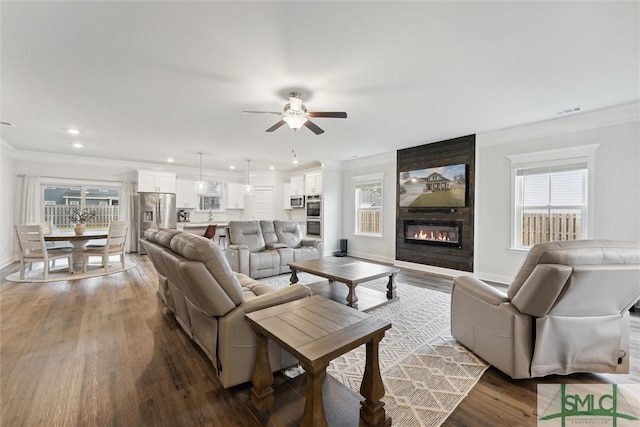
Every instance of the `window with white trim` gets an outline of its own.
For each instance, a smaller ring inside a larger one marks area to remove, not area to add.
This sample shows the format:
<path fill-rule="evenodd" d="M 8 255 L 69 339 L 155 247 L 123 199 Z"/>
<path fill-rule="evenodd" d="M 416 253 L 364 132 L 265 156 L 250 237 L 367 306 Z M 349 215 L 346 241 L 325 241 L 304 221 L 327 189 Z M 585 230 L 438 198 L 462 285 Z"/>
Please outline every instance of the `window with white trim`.
<path fill-rule="evenodd" d="M 517 249 L 527 249 L 538 243 L 561 240 L 571 240 L 586 239 L 588 234 L 588 193 L 589 171 L 595 146 L 588 146 L 591 155 L 571 158 L 552 158 L 562 154 L 566 155 L 566 150 L 556 150 L 545 153 L 536 153 L 532 158 L 544 161 L 528 162 L 517 161 L 526 159 L 526 156 L 511 156 L 514 196 L 512 238 L 512 246 Z"/>
<path fill-rule="evenodd" d="M 372 174 L 374 175 L 358 176 L 354 177 L 356 207 L 355 212 L 356 216 L 355 221 L 355 234 L 367 236 L 382 237 L 383 188 L 383 174 Z"/>

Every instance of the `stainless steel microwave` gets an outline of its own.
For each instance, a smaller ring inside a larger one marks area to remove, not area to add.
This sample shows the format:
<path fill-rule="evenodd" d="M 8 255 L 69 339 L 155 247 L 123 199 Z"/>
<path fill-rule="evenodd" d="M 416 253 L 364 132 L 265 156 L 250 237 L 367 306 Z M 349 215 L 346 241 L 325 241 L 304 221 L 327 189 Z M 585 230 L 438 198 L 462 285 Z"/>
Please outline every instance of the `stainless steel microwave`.
<path fill-rule="evenodd" d="M 305 204 L 305 200 L 304 196 L 300 195 L 301 196 L 291 196 L 291 207 L 294 208 L 304 208 Z"/>

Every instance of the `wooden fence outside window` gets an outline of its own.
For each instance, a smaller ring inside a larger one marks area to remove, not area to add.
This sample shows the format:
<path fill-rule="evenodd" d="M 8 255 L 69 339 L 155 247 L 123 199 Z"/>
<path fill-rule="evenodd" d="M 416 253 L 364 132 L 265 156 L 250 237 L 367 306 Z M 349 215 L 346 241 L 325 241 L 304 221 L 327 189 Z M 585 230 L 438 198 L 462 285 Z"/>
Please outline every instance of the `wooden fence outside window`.
<path fill-rule="evenodd" d="M 374 209 L 359 209 L 359 232 L 363 234 L 381 234 L 382 230 L 381 223 L 381 210 L 378 208 Z"/>
<path fill-rule="evenodd" d="M 73 228 L 76 224 L 71 221 L 70 216 L 74 209 L 78 209 L 78 206 L 64 205 L 44 205 L 44 220 L 51 222 L 54 227 L 61 229 Z M 91 206 L 86 209 L 89 211 L 95 212 L 96 216 L 86 224 L 90 228 L 101 228 L 108 229 L 110 222 L 119 220 L 119 205 L 111 206 Z"/>
<path fill-rule="evenodd" d="M 582 238 L 582 232 L 581 215 L 577 213 L 530 213 L 524 212 L 522 215 L 522 221 L 521 225 L 522 233 L 521 238 L 522 246 L 529 247 L 539 243 L 558 240 L 576 240 Z"/>

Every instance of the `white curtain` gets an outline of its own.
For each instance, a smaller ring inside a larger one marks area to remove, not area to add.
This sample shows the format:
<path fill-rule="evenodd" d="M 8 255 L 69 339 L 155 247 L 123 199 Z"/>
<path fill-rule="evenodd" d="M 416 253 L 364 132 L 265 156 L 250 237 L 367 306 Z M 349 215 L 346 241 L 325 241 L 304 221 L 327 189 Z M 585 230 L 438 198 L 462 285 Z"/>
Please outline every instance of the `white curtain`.
<path fill-rule="evenodd" d="M 42 200 L 40 184 L 40 177 L 36 176 L 24 175 L 22 183 L 22 202 L 21 204 L 22 210 L 20 218 L 21 218 L 21 224 L 38 223 L 42 221 Z"/>
<path fill-rule="evenodd" d="M 119 216 L 122 221 L 126 221 L 128 225 L 126 252 L 137 252 L 137 236 L 138 232 L 135 214 L 134 183 L 130 181 L 123 182 Z"/>

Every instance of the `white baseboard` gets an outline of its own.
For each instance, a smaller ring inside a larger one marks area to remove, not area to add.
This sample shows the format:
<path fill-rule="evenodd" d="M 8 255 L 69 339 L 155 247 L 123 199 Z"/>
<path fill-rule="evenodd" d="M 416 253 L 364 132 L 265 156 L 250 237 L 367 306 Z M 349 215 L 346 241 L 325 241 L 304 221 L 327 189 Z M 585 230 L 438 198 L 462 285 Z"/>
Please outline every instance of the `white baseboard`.
<path fill-rule="evenodd" d="M 360 252 L 356 252 L 348 251 L 348 256 L 352 256 L 352 257 L 365 259 L 383 263 L 392 264 L 394 264 L 394 259 L 392 258 Z M 332 253 L 331 256 L 333 255 Z"/>
<path fill-rule="evenodd" d="M 19 260 L 20 259 L 16 256 L 13 256 L 11 257 L 0 261 L 0 269 L 3 269 L 13 263 Z"/>

